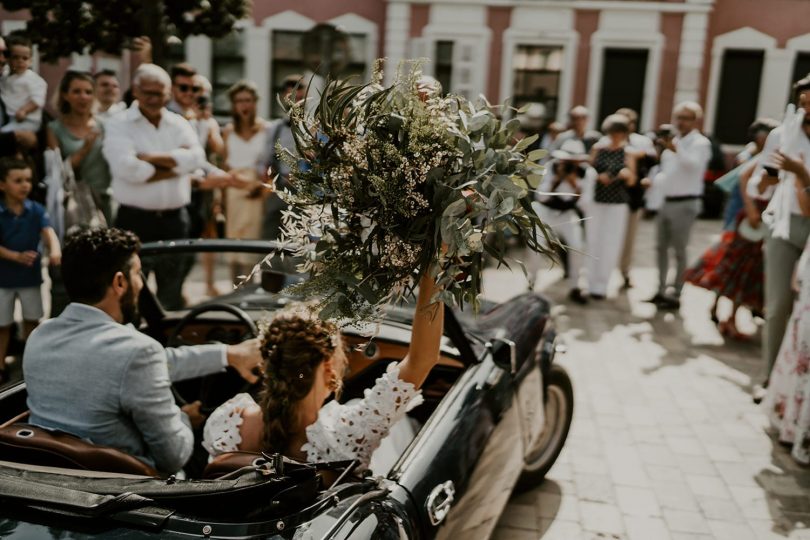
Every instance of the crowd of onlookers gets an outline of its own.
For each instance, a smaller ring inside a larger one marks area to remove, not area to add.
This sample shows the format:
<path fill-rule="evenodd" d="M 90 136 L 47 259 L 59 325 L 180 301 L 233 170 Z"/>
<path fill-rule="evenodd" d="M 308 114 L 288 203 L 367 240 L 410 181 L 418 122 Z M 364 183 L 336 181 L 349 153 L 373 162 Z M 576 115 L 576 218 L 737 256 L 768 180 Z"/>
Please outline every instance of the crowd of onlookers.
<path fill-rule="evenodd" d="M 26 334 L 42 316 L 40 242 L 46 247 L 52 287 L 51 316 L 59 314 L 68 300 L 59 283 L 60 240 L 75 226 L 110 224 L 134 232 L 143 242 L 188 238 L 277 239 L 284 204 L 267 178 L 270 170 L 278 188 L 287 187 L 289 169 L 277 148 L 295 148 L 288 119 L 265 120 L 257 115 L 258 90 L 251 81 L 241 81 L 230 87 L 231 120 L 222 128 L 212 114 L 212 85 L 189 64 L 175 64 L 169 73 L 151 62 L 148 41 L 138 40 L 141 61 L 125 94 L 116 73 L 68 71 L 52 94 L 52 115 L 48 113 L 46 82 L 31 69 L 33 46 L 23 37 L 0 38 L 0 204 L 0 358 L 5 358 L 11 336 L 15 302 L 20 301 Z M 625 107 L 604 118 L 599 132 L 590 129 L 589 111 L 580 105 L 570 110 L 568 127 L 555 122 L 541 132 L 531 148 L 547 149 L 546 171 L 534 207 L 567 248 L 563 254 L 570 290 L 568 300 L 580 304 L 606 299 L 613 270 L 619 270 L 624 288 L 633 287 L 631 272 L 636 233 L 642 216 L 656 216 L 658 287 L 649 300 L 660 309 L 678 309 L 685 282 L 708 289 L 734 305 L 729 319 L 720 322 L 715 301 L 710 316 L 725 337 L 748 339 L 736 326 L 736 312 L 743 306 L 764 320 L 763 358 L 772 376 L 767 396 L 770 409 L 783 424 L 782 439 L 802 438 L 810 422 L 810 298 L 810 265 L 805 247 L 810 227 L 810 77 L 796 83 L 795 95 L 798 112 L 781 122 L 760 118 L 750 128 L 750 143 L 736 157 L 734 168 L 716 183 L 729 193 L 721 239 L 690 266 L 687 256 L 691 228 L 701 211 L 707 170 L 714 148 L 700 129 L 702 110 L 696 102 L 682 102 L 673 109 L 672 121 L 647 134 L 638 133 L 638 113 Z M 158 299 L 169 310 L 183 307 L 182 285 L 193 263 L 183 259 L 144 262 L 144 274 L 154 273 Z M 304 89 L 300 75 L 284 80 L 281 99 L 302 100 Z M 201 258 L 208 294 L 215 297 L 214 260 L 212 255 Z M 233 278 L 247 272 L 255 260 L 229 259 Z M 801 459 L 810 460 L 810 436 Z M 521 137 L 532 133 L 532 126 L 525 124 Z M 793 303 L 799 286 L 803 289 L 797 305 Z"/>
<path fill-rule="evenodd" d="M 257 116 L 258 90 L 251 81 L 239 81 L 228 90 L 232 120 L 222 127 L 212 114 L 212 84 L 187 63 L 175 64 L 169 72 L 152 63 L 148 40 L 139 39 L 140 64 L 132 76 L 131 88 L 124 93 L 117 74 L 107 69 L 96 73 L 68 70 L 52 94 L 51 109 L 47 105 L 48 84 L 31 69 L 33 44 L 23 36 L 0 37 L 0 187 L 4 195 L 0 210 L 0 358 L 5 358 L 12 332 L 15 301 L 21 302 L 25 336 L 43 315 L 39 290 L 43 279 L 38 245 L 45 239 L 51 283 L 51 316 L 57 316 L 69 301 L 59 278 L 59 244 L 73 228 L 91 225 L 110 225 L 135 232 L 143 242 L 189 238 L 278 239 L 283 203 L 273 188 L 286 187 L 289 167 L 280 157 L 277 147 L 294 148 L 289 122 L 283 118 L 269 121 Z M 182 285 L 194 261 L 157 259 L 144 268 L 146 275 L 154 274 L 159 301 L 169 310 L 183 307 Z M 302 99 L 301 76 L 291 76 L 284 80 L 281 98 Z M 216 296 L 213 254 L 202 258 L 208 295 Z M 233 257 L 229 261 L 234 278 L 247 272 L 256 262 Z M 4 362 L 0 362 L 0 382 L 4 377 Z"/>
<path fill-rule="evenodd" d="M 569 112 L 569 130 L 552 124 L 534 145 L 548 150 L 547 170 L 534 207 L 568 249 L 562 255 L 570 287 L 569 300 L 579 304 L 606 299 L 610 277 L 617 268 L 621 272 L 623 288 L 633 287 L 630 272 L 637 226 L 644 213 L 656 220 L 656 261 L 658 269 L 658 288 L 648 301 L 663 310 L 678 309 L 685 282 L 712 291 L 716 296 L 709 315 L 723 336 L 744 342 L 752 337 L 738 330 L 735 317 L 742 306 L 763 321 L 763 364 L 766 370 L 765 383 L 754 387 L 754 400 L 766 399 L 766 407 L 781 440 L 792 445 L 795 459 L 810 464 L 810 208 L 810 75 L 794 85 L 796 112 L 789 109 L 782 123 L 769 119 L 757 119 L 749 128 L 750 141 L 735 158 L 734 167 L 714 184 L 728 193 L 721 238 L 689 266 L 687 251 L 692 226 L 701 212 L 708 167 L 712 156 L 712 143 L 699 129 L 702 111 L 698 103 L 684 102 L 674 108 L 671 124 L 664 124 L 648 135 L 637 133 L 637 113 L 623 108 L 604 118 L 601 133 L 588 130 L 588 109 L 578 105 Z M 721 297 L 732 303 L 731 315 L 721 322 L 717 307 Z M 670 255 L 675 258 L 675 272 L 670 274 Z"/>

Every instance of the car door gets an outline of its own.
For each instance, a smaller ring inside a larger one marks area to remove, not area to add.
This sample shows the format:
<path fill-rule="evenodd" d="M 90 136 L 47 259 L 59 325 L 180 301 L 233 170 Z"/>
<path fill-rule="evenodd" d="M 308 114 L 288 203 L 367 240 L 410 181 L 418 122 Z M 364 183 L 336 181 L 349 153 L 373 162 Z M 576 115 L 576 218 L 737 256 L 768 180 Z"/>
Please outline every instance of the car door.
<path fill-rule="evenodd" d="M 509 371 L 495 365 L 489 353 L 484 353 L 483 360 L 467 368 L 447 394 L 413 443 L 395 466 L 390 476 L 409 492 L 418 511 L 422 528 L 427 533 L 426 537 L 451 538 L 482 537 L 493 529 L 523 466 L 523 446 L 520 417 L 513 390 L 512 377 Z"/>

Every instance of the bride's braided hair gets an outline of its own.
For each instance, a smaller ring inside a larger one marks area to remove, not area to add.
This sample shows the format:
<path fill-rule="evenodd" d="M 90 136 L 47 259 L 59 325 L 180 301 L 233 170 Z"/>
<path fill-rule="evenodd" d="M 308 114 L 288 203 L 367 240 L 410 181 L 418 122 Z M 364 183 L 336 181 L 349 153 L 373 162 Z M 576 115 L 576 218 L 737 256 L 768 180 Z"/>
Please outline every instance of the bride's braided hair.
<path fill-rule="evenodd" d="M 294 416 L 293 405 L 308 394 L 314 384 L 317 367 L 334 353 L 338 343 L 338 329 L 334 324 L 320 319 L 304 310 L 285 310 L 274 317 L 272 321 L 261 329 L 261 353 L 265 361 L 264 387 L 260 400 L 264 418 L 264 451 L 285 453 L 289 442 L 291 423 Z"/>

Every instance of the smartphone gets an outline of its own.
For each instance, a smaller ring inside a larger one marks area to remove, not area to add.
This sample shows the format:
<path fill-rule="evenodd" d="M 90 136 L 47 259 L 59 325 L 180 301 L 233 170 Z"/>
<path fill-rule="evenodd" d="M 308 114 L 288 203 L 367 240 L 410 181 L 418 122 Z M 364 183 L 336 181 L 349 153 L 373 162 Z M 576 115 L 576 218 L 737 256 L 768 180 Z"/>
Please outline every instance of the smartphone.
<path fill-rule="evenodd" d="M 778 177 L 779 173 L 779 170 L 775 167 L 768 165 L 764 165 L 763 168 L 767 175 L 773 177 Z"/>

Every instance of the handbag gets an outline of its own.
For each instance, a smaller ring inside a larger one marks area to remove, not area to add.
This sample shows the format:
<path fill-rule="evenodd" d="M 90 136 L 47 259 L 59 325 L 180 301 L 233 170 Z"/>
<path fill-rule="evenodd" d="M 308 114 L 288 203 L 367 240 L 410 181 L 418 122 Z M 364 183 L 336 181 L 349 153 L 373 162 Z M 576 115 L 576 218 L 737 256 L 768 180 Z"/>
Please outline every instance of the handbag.
<path fill-rule="evenodd" d="M 64 194 L 62 202 L 64 210 L 64 235 L 68 236 L 75 231 L 85 228 L 107 227 L 107 223 L 95 195 L 89 185 L 85 182 L 77 181 L 68 157 L 63 162 L 63 184 Z"/>

